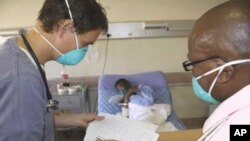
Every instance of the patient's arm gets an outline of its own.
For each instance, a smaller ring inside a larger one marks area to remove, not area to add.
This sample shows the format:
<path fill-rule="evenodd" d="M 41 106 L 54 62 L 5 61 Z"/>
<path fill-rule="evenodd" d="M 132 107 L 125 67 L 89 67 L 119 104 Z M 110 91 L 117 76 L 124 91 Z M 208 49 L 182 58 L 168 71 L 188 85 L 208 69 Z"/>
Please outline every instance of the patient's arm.
<path fill-rule="evenodd" d="M 120 103 L 128 103 L 129 101 L 130 96 L 135 95 L 138 89 L 138 87 L 139 86 L 135 85 L 131 87 L 123 97 L 120 101 Z"/>
<path fill-rule="evenodd" d="M 140 105 L 149 106 L 154 104 L 154 98 L 153 96 L 155 92 L 154 91 L 150 86 L 145 85 L 141 85 L 138 91 L 137 90 L 137 95 L 133 95 L 130 99 L 131 104 L 132 103 L 135 103 Z"/>

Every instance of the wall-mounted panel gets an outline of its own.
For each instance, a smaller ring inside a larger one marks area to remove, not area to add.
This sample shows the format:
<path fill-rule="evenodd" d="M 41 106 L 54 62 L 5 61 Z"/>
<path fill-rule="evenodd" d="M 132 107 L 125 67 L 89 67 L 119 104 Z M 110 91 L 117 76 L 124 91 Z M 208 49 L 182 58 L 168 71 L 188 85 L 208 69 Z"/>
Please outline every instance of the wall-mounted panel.
<path fill-rule="evenodd" d="M 192 28 L 195 21 L 193 20 L 173 20 L 171 21 L 151 21 L 131 22 L 109 23 L 109 29 L 108 34 L 110 35 L 109 39 L 117 39 L 136 38 L 143 38 L 164 37 L 186 37 L 190 33 Z M 0 29 L 0 36 L 10 36 L 17 35 L 18 33 L 19 28 L 6 28 L 4 29 Z M 101 34 L 100 39 L 106 39 L 106 35 L 102 35 Z M 29 30 L 32 27 L 26 27 L 25 29 Z"/>

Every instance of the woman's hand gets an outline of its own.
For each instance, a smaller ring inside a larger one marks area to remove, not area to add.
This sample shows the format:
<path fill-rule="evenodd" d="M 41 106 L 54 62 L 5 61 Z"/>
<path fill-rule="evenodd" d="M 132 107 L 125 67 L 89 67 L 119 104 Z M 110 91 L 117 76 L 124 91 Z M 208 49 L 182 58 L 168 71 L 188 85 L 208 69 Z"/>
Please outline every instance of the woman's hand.
<path fill-rule="evenodd" d="M 97 116 L 96 114 L 88 113 L 55 113 L 55 123 L 56 127 L 70 127 L 74 126 L 81 127 L 87 127 L 89 123 L 95 120 L 102 120 L 105 118 L 102 116 Z"/>

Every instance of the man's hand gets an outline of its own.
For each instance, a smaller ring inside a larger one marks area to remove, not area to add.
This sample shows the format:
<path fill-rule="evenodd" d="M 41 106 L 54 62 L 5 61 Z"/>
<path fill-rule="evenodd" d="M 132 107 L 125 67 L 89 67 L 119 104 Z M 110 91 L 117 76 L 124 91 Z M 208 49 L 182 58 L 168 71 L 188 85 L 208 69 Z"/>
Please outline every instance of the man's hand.
<path fill-rule="evenodd" d="M 55 123 L 56 127 L 70 127 L 74 126 L 81 127 L 87 127 L 89 123 L 95 120 L 102 120 L 105 118 L 101 116 L 97 116 L 96 114 L 88 113 L 55 113 Z"/>

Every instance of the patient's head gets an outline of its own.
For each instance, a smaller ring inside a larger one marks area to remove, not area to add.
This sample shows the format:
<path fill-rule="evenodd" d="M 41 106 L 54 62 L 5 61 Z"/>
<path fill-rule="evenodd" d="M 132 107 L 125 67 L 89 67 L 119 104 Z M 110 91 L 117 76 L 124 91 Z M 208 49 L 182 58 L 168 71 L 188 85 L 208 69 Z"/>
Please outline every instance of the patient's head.
<path fill-rule="evenodd" d="M 117 80 L 115 84 L 115 88 L 118 89 L 121 93 L 125 94 L 131 87 L 132 86 L 130 82 L 127 80 L 123 78 L 122 78 L 118 80 Z"/>

